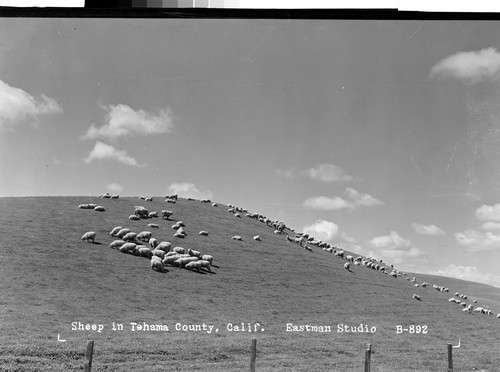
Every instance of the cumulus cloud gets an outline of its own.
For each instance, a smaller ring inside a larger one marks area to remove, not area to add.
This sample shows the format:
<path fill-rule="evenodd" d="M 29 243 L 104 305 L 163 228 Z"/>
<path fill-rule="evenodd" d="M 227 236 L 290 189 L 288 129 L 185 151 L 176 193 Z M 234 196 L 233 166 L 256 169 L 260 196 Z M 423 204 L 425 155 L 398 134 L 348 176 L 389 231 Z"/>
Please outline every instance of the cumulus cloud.
<path fill-rule="evenodd" d="M 213 193 L 207 189 L 203 189 L 198 187 L 194 184 L 185 182 L 186 183 L 174 183 L 169 186 L 168 191 L 169 194 L 178 194 L 182 197 L 188 197 L 198 199 L 209 199 L 213 197 Z"/>
<path fill-rule="evenodd" d="M 123 190 L 123 186 L 117 183 L 110 183 L 112 184 L 108 184 L 106 187 L 107 190 L 113 193 L 118 193 L 122 191 Z"/>
<path fill-rule="evenodd" d="M 495 275 L 491 273 L 480 273 L 476 266 L 463 266 L 451 264 L 438 270 L 429 272 L 429 274 L 433 275 L 437 275 L 451 277 L 464 280 L 483 283 L 498 287 L 500 288 L 500 276 Z"/>
<path fill-rule="evenodd" d="M 417 262 L 421 263 L 425 262 L 425 253 L 413 245 L 411 241 L 403 238 L 396 231 L 391 231 L 389 235 L 384 235 L 376 237 L 370 240 L 369 244 L 376 250 L 368 252 L 370 256 L 382 260 L 391 264 L 405 264 L 410 266 L 416 264 Z"/>
<path fill-rule="evenodd" d="M 339 233 L 339 227 L 334 223 L 329 221 L 323 220 L 317 220 L 314 224 L 307 226 L 303 227 L 303 232 L 304 232 L 312 236 L 316 239 L 323 241 L 330 241 L 337 237 Z"/>
<path fill-rule="evenodd" d="M 38 116 L 64 112 L 62 109 L 54 99 L 42 94 L 39 98 L 35 98 L 20 88 L 13 87 L 0 80 L 0 129 L 13 129 L 16 124 L 28 118 L 36 119 Z"/>
<path fill-rule="evenodd" d="M 161 109 L 155 114 L 142 110 L 135 110 L 128 106 L 123 104 L 116 104 L 103 107 L 107 112 L 104 125 L 98 127 L 93 124 L 89 127 L 86 133 L 81 137 L 84 139 L 104 139 L 115 140 L 119 138 L 141 135 L 157 134 L 169 132 L 173 131 L 174 126 L 172 112 L 168 109 Z"/>
<path fill-rule="evenodd" d="M 319 180 L 325 182 L 353 181 L 353 177 L 347 174 L 340 168 L 332 164 L 319 164 L 317 167 L 311 168 L 304 171 L 304 174 L 313 179 Z"/>
<path fill-rule="evenodd" d="M 432 78 L 442 79 L 453 78 L 462 81 L 467 84 L 472 84 L 487 80 L 493 80 L 499 77 L 500 71 L 500 55 L 495 48 L 486 48 L 478 51 L 460 52 L 450 56 L 440 61 L 431 69 L 430 76 Z"/>
<path fill-rule="evenodd" d="M 127 154 L 125 150 L 119 150 L 112 146 L 101 142 L 97 141 L 93 149 L 88 156 L 83 161 L 88 164 L 95 160 L 100 160 L 107 159 L 114 160 L 127 165 L 141 167 L 142 165 L 138 164 L 136 160 L 132 157 Z"/>
<path fill-rule="evenodd" d="M 412 227 L 415 233 L 423 235 L 428 235 L 433 236 L 444 235 L 445 231 L 438 227 L 434 225 L 424 225 L 416 223 L 412 223 Z"/>
<path fill-rule="evenodd" d="M 344 199 L 337 196 L 332 198 L 323 196 L 315 197 L 306 199 L 303 204 L 305 207 L 314 209 L 323 210 L 332 210 L 349 209 L 354 208 L 352 204 Z"/>
<path fill-rule="evenodd" d="M 462 232 L 455 233 L 455 238 L 458 244 L 466 248 L 467 251 L 472 252 L 494 250 L 500 250 L 500 235 L 495 234 L 490 231 L 482 232 L 475 230 L 472 229 Z"/>
<path fill-rule="evenodd" d="M 361 207 L 368 207 L 385 204 L 381 201 L 376 199 L 370 195 L 361 193 L 352 188 L 346 188 L 345 192 L 349 200 L 336 196 L 332 198 L 324 196 L 314 197 L 309 198 L 304 201 L 303 205 L 308 208 L 323 210 L 338 210 L 345 209 L 352 210 Z"/>
<path fill-rule="evenodd" d="M 484 205 L 475 210 L 475 217 L 480 220 L 483 221 L 500 221 L 500 203 L 491 206 L 487 205 Z"/>

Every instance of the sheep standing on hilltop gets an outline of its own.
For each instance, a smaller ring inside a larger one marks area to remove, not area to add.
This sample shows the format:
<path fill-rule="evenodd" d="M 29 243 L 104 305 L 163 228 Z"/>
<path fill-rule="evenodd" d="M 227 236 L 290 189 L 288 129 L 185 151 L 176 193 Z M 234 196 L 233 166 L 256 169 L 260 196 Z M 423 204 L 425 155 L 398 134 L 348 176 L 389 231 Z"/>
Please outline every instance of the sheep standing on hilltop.
<path fill-rule="evenodd" d="M 91 241 L 93 244 L 96 236 L 96 233 L 92 231 L 88 231 L 90 232 L 86 232 L 81 238 L 81 240 L 86 240 L 87 242 Z"/>

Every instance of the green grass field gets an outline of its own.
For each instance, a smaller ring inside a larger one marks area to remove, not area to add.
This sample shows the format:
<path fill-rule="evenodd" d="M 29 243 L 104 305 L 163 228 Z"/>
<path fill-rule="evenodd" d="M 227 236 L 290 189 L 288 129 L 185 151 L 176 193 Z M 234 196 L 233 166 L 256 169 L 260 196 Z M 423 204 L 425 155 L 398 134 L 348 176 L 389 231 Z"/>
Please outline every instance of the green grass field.
<path fill-rule="evenodd" d="M 257 371 L 362 371 L 367 343 L 372 345 L 372 371 L 447 371 L 447 343 L 462 344 L 453 354 L 455 371 L 500 371 L 500 321 L 495 315 L 500 312 L 500 288 L 430 275 L 408 274 L 431 284 L 430 288 L 417 288 L 403 277 L 398 279 L 362 266 L 351 265 L 351 273 L 343 269 L 344 260 L 313 246 L 313 252 L 307 252 L 260 222 L 244 216 L 237 218 L 224 207 L 179 198 L 177 204 L 166 204 L 161 197 L 148 202 L 136 198 L 102 199 L 95 197 L 0 198 L 0 371 L 77 371 L 83 369 L 86 340 L 95 340 L 93 371 L 245 371 L 249 369 L 251 339 L 257 339 Z M 114 239 L 108 232 L 115 226 L 129 227 L 136 232 L 148 230 L 160 241 L 170 241 L 172 245 L 195 249 L 214 256 L 213 273 L 199 273 L 170 266 L 165 274 L 151 270 L 149 260 L 120 252 L 108 246 Z M 456 291 L 470 295 L 467 302 L 478 299 L 478 305 L 487 305 L 495 316 L 463 313 L 461 306 L 447 302 Z M 127 220 L 136 205 L 142 205 L 151 210 L 173 209 L 174 214 L 168 221 L 158 218 L 136 221 Z M 287 324 L 330 327 L 331 332 L 287 332 Z M 179 220 L 185 221 L 188 236 L 183 239 L 173 237 L 172 225 Z M 375 332 L 338 333 L 339 325 L 376 328 Z M 167 326 L 169 331 L 132 330 L 131 323 Z M 407 328 L 413 325 L 425 326 L 427 333 L 397 333 L 397 325 Z M 177 330 L 176 325 L 214 326 L 211 332 Z M 106 212 L 78 209 L 80 203 L 96 203 L 105 206 Z M 102 325 L 102 331 L 72 329 L 75 323 Z M 85 231 L 96 231 L 96 244 L 83 242 L 80 238 Z M 240 326 L 243 322 L 246 331 L 228 331 L 228 324 Z M 448 286 L 450 293 L 435 291 L 433 284 Z M 160 224 L 159 230 L 145 227 L 151 222 Z M 112 330 L 113 324 L 123 324 L 123 330 Z M 233 235 L 242 235 L 243 241 L 230 240 Z M 209 236 L 198 236 L 199 230 L 208 230 Z M 414 293 L 421 295 L 422 302 L 411 298 Z M 262 237 L 261 243 L 251 238 L 258 234 Z"/>

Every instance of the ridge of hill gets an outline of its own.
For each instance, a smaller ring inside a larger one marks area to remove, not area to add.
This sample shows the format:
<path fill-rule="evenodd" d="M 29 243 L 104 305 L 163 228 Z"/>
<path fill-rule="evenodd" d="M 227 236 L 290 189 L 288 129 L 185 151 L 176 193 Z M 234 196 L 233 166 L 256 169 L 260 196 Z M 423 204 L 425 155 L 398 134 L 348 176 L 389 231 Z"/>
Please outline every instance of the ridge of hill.
<path fill-rule="evenodd" d="M 430 284 L 429 288 L 416 287 L 403 277 L 396 278 L 362 266 L 351 265 L 350 272 L 344 269 L 345 260 L 313 246 L 310 253 L 261 222 L 245 216 L 235 217 L 226 206 L 179 198 L 176 204 L 166 204 L 161 197 L 149 202 L 135 198 L 106 199 L 81 197 L 0 198 L 0 252 L 2 285 L 0 290 L 2 321 L 0 364 L 5 371 L 30 370 L 79 370 L 83 362 L 83 346 L 86 339 L 96 339 L 95 370 L 164 370 L 165 366 L 178 370 L 231 371 L 247 369 L 247 348 L 250 337 L 259 339 L 258 370 L 268 371 L 360 370 L 363 360 L 363 348 L 370 342 L 377 352 L 373 371 L 419 371 L 444 369 L 446 365 L 446 344 L 462 341 L 462 348 L 456 354 L 456 365 L 470 369 L 500 370 L 497 333 L 500 328 L 500 319 L 488 315 L 463 313 L 461 306 L 448 302 L 455 292 L 469 294 L 468 302 L 477 299 L 496 313 L 500 312 L 500 290 L 490 286 L 423 274 L 406 273 Z M 213 273 L 200 273 L 170 266 L 162 273 L 151 270 L 149 260 L 110 249 L 109 245 L 114 239 L 108 232 L 115 226 L 128 227 L 137 232 L 149 229 L 158 240 L 214 255 Z M 143 205 L 151 211 L 167 209 L 175 212 L 169 220 L 158 218 L 129 221 L 135 205 Z M 169 332 L 132 330 L 131 323 L 168 326 Z M 186 223 L 187 238 L 175 238 L 171 226 L 180 219 Z M 103 324 L 103 332 L 73 329 L 75 324 Z M 83 203 L 96 203 L 105 207 L 105 213 L 76 208 Z M 96 231 L 95 245 L 80 240 L 85 231 Z M 203 325 L 213 331 L 183 331 L 183 326 Z M 450 293 L 435 291 L 433 284 L 447 286 Z M 113 331 L 113 324 L 124 324 L 124 331 Z M 159 229 L 147 228 L 147 223 L 158 223 Z M 398 333 L 398 326 L 414 330 Z M 208 230 L 209 236 L 197 235 L 200 230 Z M 242 236 L 242 241 L 231 240 L 234 235 Z M 68 342 L 57 342 L 58 334 Z M 413 294 L 419 294 L 421 301 L 414 300 Z M 260 234 L 262 241 L 252 240 Z"/>

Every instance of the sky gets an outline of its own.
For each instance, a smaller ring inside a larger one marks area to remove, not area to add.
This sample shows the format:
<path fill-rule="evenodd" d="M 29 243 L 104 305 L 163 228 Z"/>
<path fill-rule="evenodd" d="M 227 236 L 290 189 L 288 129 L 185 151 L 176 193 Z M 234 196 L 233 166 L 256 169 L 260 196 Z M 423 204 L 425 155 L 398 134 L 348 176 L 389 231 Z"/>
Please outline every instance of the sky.
<path fill-rule="evenodd" d="M 156 19 L 2 18 L 0 30 L 0 196 L 75 195 L 96 195 L 106 192 L 126 196 L 178 194 L 182 197 L 208 198 L 221 203 L 231 203 L 285 222 L 288 226 L 355 253 L 381 259 L 401 270 L 449 276 L 500 286 L 500 107 L 498 26 L 495 21 L 348 20 Z"/>

